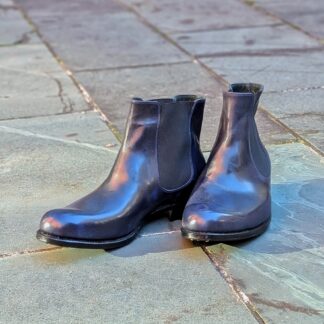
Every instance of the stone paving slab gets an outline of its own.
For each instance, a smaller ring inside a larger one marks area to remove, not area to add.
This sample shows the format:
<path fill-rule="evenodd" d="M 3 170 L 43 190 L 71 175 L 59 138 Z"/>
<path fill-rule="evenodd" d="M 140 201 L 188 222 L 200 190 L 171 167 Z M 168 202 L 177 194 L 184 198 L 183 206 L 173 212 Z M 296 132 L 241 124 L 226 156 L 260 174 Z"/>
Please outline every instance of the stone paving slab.
<path fill-rule="evenodd" d="M 78 2 L 78 6 L 84 9 L 79 11 L 79 15 L 75 15 L 73 10 L 63 11 L 54 9 L 62 6 L 62 1 L 56 2 L 52 2 L 50 8 L 47 7 L 48 1 L 39 1 L 37 7 L 33 6 L 33 1 L 24 1 L 19 3 L 23 8 L 28 9 L 28 13 L 41 31 L 42 34 L 69 67 L 73 70 L 113 68 L 124 66 L 130 66 L 176 62 L 189 60 L 182 52 L 145 26 L 131 13 L 120 10 L 109 12 L 110 2 L 107 3 L 107 8 L 100 11 L 94 10 L 85 2 Z M 51 10 L 55 10 L 55 14 L 51 14 Z M 102 7 L 106 2 L 101 2 Z M 105 32 L 98 33 L 100 30 Z"/>
<path fill-rule="evenodd" d="M 21 45 L 9 47 L 0 47 L 0 69 L 1 73 L 0 86 L 0 120 L 38 116 L 50 115 L 89 110 L 89 107 L 72 81 L 60 68 L 55 60 L 47 49 L 44 44 L 35 44 L 33 45 Z"/>
<path fill-rule="evenodd" d="M 0 207 L 0 223 L 4 233 L 0 238 L 0 255 L 48 247 L 34 239 L 41 215 L 50 209 L 64 206 L 92 191 L 101 184 L 108 174 L 116 157 L 120 145 L 107 127 L 99 118 L 99 114 L 91 112 L 52 116 L 4 121 L 0 122 L 1 145 L 0 152 L 2 169 L 0 173 L 1 191 L 3 195 L 1 199 L 2 203 Z M 181 222 L 178 220 L 171 222 L 167 219 L 167 213 L 153 217 L 143 228 L 140 235 L 145 236 L 160 235 L 164 233 L 176 233 L 180 236 L 180 228 Z"/>
<path fill-rule="evenodd" d="M 84 72 L 76 74 L 77 79 L 86 87 L 90 94 L 96 101 L 99 105 L 104 113 L 109 117 L 122 133 L 123 132 L 130 105 L 130 101 L 132 97 L 142 97 L 145 99 L 160 97 L 164 97 L 190 93 L 206 96 L 207 100 L 205 115 L 203 131 L 202 136 L 202 141 L 204 149 L 210 149 L 216 135 L 218 124 L 218 120 L 222 103 L 222 92 L 223 86 L 201 69 L 198 65 L 191 63 L 175 64 L 156 67 L 147 67 L 139 69 L 126 69 L 111 71 Z M 105 86 L 109 83 L 109 87 Z"/>
<path fill-rule="evenodd" d="M 289 91 L 282 93 L 273 93 L 265 94 L 262 99 L 262 103 L 285 124 L 297 133 L 315 145 L 319 150 L 324 151 L 324 108 L 323 104 L 324 100 L 324 85 L 321 89 L 294 91 Z"/>
<path fill-rule="evenodd" d="M 265 88 L 265 92 L 272 92 L 281 91 L 289 89 L 300 89 L 323 86 L 324 84 L 324 75 L 318 72 L 324 69 L 324 60 L 323 62 L 324 51 L 307 52 L 306 50 L 302 52 L 288 52 L 284 54 L 266 55 L 248 55 L 228 56 L 202 59 L 202 61 L 229 82 L 248 81 L 258 82 L 264 84 Z"/>
<path fill-rule="evenodd" d="M 324 68 L 323 51 L 305 53 L 288 53 L 284 55 L 262 56 L 248 56 L 224 57 L 210 58 L 202 59 L 210 68 L 219 73 L 230 82 L 247 82 L 251 81 L 256 82 L 263 83 L 265 87 L 265 93 L 261 98 L 260 103 L 276 117 L 286 125 L 302 136 L 320 150 L 323 150 L 323 129 L 322 125 L 323 111 L 322 99 L 323 95 L 324 79 L 324 75 L 317 72 Z M 312 124 L 306 122 L 314 120 Z"/>
<path fill-rule="evenodd" d="M 106 124 L 102 121 L 97 113 L 92 111 L 88 111 L 52 116 L 47 116 L 24 119 L 25 118 L 6 121 L 0 121 L 0 131 L 3 126 L 7 127 L 18 132 L 25 131 L 35 134 L 36 137 L 43 137 L 49 139 L 57 140 L 61 139 L 63 144 L 65 140 L 67 143 L 74 142 L 83 144 L 87 143 L 96 146 L 102 146 L 107 148 L 111 151 L 117 153 L 120 144 L 115 137 L 109 130 Z"/>
<path fill-rule="evenodd" d="M 294 322 L 309 323 L 321 323 L 324 319 L 324 288 L 323 283 L 324 271 L 324 239 L 322 234 L 324 230 L 323 216 L 324 212 L 324 206 L 322 196 L 322 189 L 324 182 L 324 166 L 320 156 L 302 144 L 286 144 L 282 145 L 270 146 L 270 154 L 272 162 L 272 197 L 273 203 L 272 222 L 267 232 L 259 238 L 234 245 L 216 245 L 208 247 L 218 264 L 228 275 L 232 277 L 237 286 L 245 293 L 256 306 L 262 316 L 271 323 L 290 323 Z"/>
<path fill-rule="evenodd" d="M 259 6 L 266 9 L 273 14 L 297 26 L 303 30 L 307 32 L 320 39 L 324 40 L 324 33 L 323 28 L 319 27 L 323 25 L 324 17 L 324 8 L 321 1 L 315 0 L 311 0 L 305 1 L 301 0 L 289 1 L 276 1 L 260 0 L 256 0 L 255 3 Z"/>
<path fill-rule="evenodd" d="M 6 311 L 2 313 L 1 320 L 5 323 L 55 323 L 103 323 L 174 323 L 215 323 L 215 317 L 218 323 L 240 322 L 245 323 L 255 323 L 254 319 L 244 305 L 237 301 L 224 281 L 217 273 L 207 257 L 200 248 L 189 248 L 167 252 L 150 253 L 149 248 L 146 254 L 139 256 L 133 256 L 85 250 L 65 249 L 26 256 L 13 257 L 0 260 L 1 305 Z M 157 240 L 143 237 L 141 246 L 149 246 Z"/>
<path fill-rule="evenodd" d="M 253 9 L 239 1 L 233 0 L 221 1 L 223 0 L 211 0 L 191 1 L 189 4 L 187 0 L 180 0 L 176 1 L 170 0 L 153 0 L 149 1 L 141 0 L 122 0 L 122 2 L 132 5 L 135 10 L 139 12 L 151 23 L 156 26 L 164 32 L 168 33 L 177 32 L 184 32 L 196 30 L 202 30 L 219 29 L 233 27 L 269 25 L 281 22 L 277 19 L 265 15 L 261 15 Z"/>
<path fill-rule="evenodd" d="M 7 46 L 12 46 L 17 44 L 21 44 L 25 43 L 29 41 L 29 34 L 32 33 L 32 29 L 30 25 L 23 19 L 19 11 L 15 10 L 11 7 L 9 7 L 4 4 L 3 7 L 0 7 L 0 47 Z"/>
<path fill-rule="evenodd" d="M 196 64 L 189 63 L 156 67 L 149 67 L 138 69 L 124 69 L 116 71 L 106 71 L 86 72 L 76 73 L 77 79 L 84 85 L 103 111 L 118 128 L 123 133 L 125 122 L 129 109 L 131 96 L 149 98 L 171 96 L 183 93 L 191 93 L 207 97 L 201 140 L 203 150 L 207 151 L 211 149 L 217 133 L 219 120 L 222 107 L 222 93 L 224 86 L 217 81 Z M 266 144 L 275 143 L 294 140 L 294 137 L 281 127 L 273 122 L 264 113 L 258 112 L 257 119 L 262 138 Z M 110 87 L 105 86 L 109 83 Z"/>
<path fill-rule="evenodd" d="M 5 69 L 1 72 L 0 87 L 0 120 L 38 116 L 61 114 L 88 110 L 90 109 L 69 77 L 62 72 L 59 74 L 35 73 L 32 71 L 15 71 Z"/>
<path fill-rule="evenodd" d="M 180 33 L 171 35 L 177 43 L 191 53 L 197 56 L 206 56 L 227 54 L 232 56 L 236 53 L 243 53 L 268 52 L 274 50 L 299 49 L 319 47 L 319 42 L 286 25 L 252 27 L 233 29 L 233 28 L 218 30 L 211 30 L 198 32 Z"/>
<path fill-rule="evenodd" d="M 63 207 L 93 190 L 105 179 L 115 159 L 116 153 L 107 148 L 93 145 L 90 148 L 88 143 L 79 143 L 53 137 L 49 138 L 44 135 L 17 129 L 16 120 L 11 126 L 9 122 L 4 126 L 0 124 L 1 142 L 0 148 L 1 170 L 0 175 L 1 191 L 0 222 L 1 226 L 0 247 L 0 254 L 16 252 L 22 250 L 38 248 L 45 246 L 36 240 L 35 235 L 42 214 L 51 208 Z M 90 119 L 84 122 L 86 133 L 95 132 L 98 127 L 99 119 L 90 121 Z M 68 120 L 61 124 L 69 134 Z M 70 120 L 72 132 L 76 122 Z M 93 124 L 93 131 L 89 130 L 89 124 Z M 92 133 L 89 138 L 94 138 L 96 134 Z"/>

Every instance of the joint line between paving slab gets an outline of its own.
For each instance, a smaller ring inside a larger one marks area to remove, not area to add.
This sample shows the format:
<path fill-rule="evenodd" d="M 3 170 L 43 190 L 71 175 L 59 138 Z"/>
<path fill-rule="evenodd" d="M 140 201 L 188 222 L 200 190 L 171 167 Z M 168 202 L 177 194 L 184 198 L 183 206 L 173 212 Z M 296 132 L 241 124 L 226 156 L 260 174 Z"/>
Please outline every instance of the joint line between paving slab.
<path fill-rule="evenodd" d="M 88 112 L 92 112 L 93 110 L 92 108 L 88 108 L 81 111 L 75 111 L 64 113 L 66 112 L 57 113 L 53 113 L 42 115 L 41 113 L 40 115 L 26 116 L 14 117 L 4 118 L 0 119 L 0 123 L 2 121 L 7 121 L 18 120 L 23 119 L 21 120 L 28 119 L 37 118 L 53 116 L 62 116 L 74 114 L 80 113 L 80 114 Z"/>
<path fill-rule="evenodd" d="M 18 256 L 34 254 L 41 253 L 49 252 L 62 249 L 62 247 L 50 247 L 48 248 L 44 248 L 33 250 L 26 250 L 10 253 L 6 253 L 0 254 L 0 260 L 3 259 Z"/>
<path fill-rule="evenodd" d="M 212 69 L 201 61 L 200 61 L 198 57 L 192 54 L 181 46 L 175 41 L 171 38 L 165 33 L 152 24 L 144 17 L 140 13 L 134 6 L 128 4 L 123 2 L 123 0 L 116 0 L 126 9 L 135 14 L 142 23 L 149 28 L 154 31 L 185 54 L 191 58 L 192 62 L 198 64 L 204 68 L 209 74 L 223 85 L 228 86 L 228 81 L 219 75 Z M 303 144 L 309 147 L 321 156 L 324 156 L 324 153 L 318 149 L 311 143 L 278 119 L 271 113 L 263 107 L 259 107 L 259 110 L 263 111 L 272 121 L 278 124 L 283 127 Z"/>
<path fill-rule="evenodd" d="M 3 131 L 3 132 L 22 136 L 28 137 L 32 136 L 40 139 L 53 141 L 69 145 L 79 146 L 80 147 L 103 151 L 113 153 L 118 153 L 114 150 L 112 150 L 107 147 L 105 147 L 88 143 L 78 142 L 55 137 L 47 135 L 39 134 L 32 132 L 24 130 L 18 128 L 14 128 L 0 125 L 0 132 Z"/>
<path fill-rule="evenodd" d="M 321 44 L 323 44 L 324 42 L 321 38 L 317 37 L 306 31 L 301 27 L 281 17 L 276 15 L 276 14 L 265 8 L 260 5 L 256 4 L 254 0 L 241 0 L 242 3 L 249 6 L 255 10 L 256 11 L 263 14 L 279 20 L 284 24 L 288 25 L 292 28 L 301 32 L 307 36 L 315 40 Z"/>
<path fill-rule="evenodd" d="M 255 25 L 235 26 L 218 27 L 204 28 L 199 28 L 190 30 L 190 29 L 184 31 L 182 30 L 178 30 L 170 31 L 170 34 L 173 35 L 188 34 L 192 34 L 204 32 L 226 31 L 229 30 L 248 29 L 255 29 L 269 27 L 278 27 L 286 25 L 282 23 L 269 23 L 267 24 L 259 25 Z"/>
<path fill-rule="evenodd" d="M 230 52 L 209 53 L 205 54 L 199 54 L 195 57 L 199 59 L 203 58 L 207 58 L 228 57 L 237 57 L 250 55 L 251 56 L 269 56 L 278 55 L 293 54 L 311 52 L 322 52 L 324 48 L 324 46 L 322 45 L 317 45 L 319 46 L 315 46 L 306 48 L 282 48 L 278 49 L 256 50 L 250 50 Z"/>
<path fill-rule="evenodd" d="M 102 111 L 98 105 L 83 86 L 76 78 L 73 74 L 71 70 L 66 66 L 64 62 L 56 53 L 50 44 L 46 40 L 43 36 L 39 30 L 37 26 L 21 6 L 15 4 L 22 15 L 25 19 L 31 26 L 37 35 L 46 47 L 62 68 L 64 72 L 68 75 L 76 87 L 77 87 L 84 99 L 91 108 L 98 113 L 105 122 L 118 141 L 121 142 L 123 137 L 116 126 L 114 124 Z"/>
<path fill-rule="evenodd" d="M 200 247 L 208 257 L 210 261 L 214 266 L 228 285 L 234 294 L 247 308 L 258 323 L 262 324 L 266 324 L 266 322 L 259 313 L 258 311 L 250 299 L 239 286 L 231 276 L 226 270 L 218 261 L 214 256 L 213 254 L 209 252 L 207 248 L 204 246 Z"/>

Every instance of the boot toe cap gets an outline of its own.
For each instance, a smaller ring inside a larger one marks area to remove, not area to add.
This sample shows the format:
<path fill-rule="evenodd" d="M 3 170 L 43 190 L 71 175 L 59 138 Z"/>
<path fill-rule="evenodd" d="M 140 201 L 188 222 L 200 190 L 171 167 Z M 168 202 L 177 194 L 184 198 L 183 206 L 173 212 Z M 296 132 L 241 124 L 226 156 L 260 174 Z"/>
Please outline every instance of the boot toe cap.
<path fill-rule="evenodd" d="M 48 234 L 64 237 L 69 237 L 76 236 L 75 229 L 76 231 L 76 225 L 72 220 L 74 219 L 73 215 L 73 211 L 65 209 L 55 209 L 49 211 L 43 215 L 40 224 L 40 230 Z"/>
<path fill-rule="evenodd" d="M 185 208 L 182 221 L 182 228 L 187 231 L 217 233 L 227 233 L 240 232 L 257 226 L 263 222 L 263 218 L 253 212 L 248 214 L 239 212 L 233 213 L 228 213 L 215 210 L 203 204 L 193 204 L 195 205 L 190 205 Z"/>
<path fill-rule="evenodd" d="M 227 222 L 223 214 L 210 210 L 207 205 L 201 204 L 193 204 L 195 205 L 190 205 L 185 208 L 182 220 L 182 228 L 186 230 L 198 232 L 223 232 L 226 227 L 228 227 Z"/>

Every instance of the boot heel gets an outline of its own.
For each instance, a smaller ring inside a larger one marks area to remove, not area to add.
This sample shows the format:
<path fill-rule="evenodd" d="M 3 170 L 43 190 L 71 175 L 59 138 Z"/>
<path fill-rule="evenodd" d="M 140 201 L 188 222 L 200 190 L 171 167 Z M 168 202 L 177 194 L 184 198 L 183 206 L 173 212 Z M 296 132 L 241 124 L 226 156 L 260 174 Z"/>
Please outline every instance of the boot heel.
<path fill-rule="evenodd" d="M 193 186 L 191 185 L 187 188 L 186 188 L 180 193 L 175 202 L 175 205 L 170 209 L 168 219 L 171 221 L 173 221 L 181 219 L 184 209 L 189 198 L 193 189 Z"/>

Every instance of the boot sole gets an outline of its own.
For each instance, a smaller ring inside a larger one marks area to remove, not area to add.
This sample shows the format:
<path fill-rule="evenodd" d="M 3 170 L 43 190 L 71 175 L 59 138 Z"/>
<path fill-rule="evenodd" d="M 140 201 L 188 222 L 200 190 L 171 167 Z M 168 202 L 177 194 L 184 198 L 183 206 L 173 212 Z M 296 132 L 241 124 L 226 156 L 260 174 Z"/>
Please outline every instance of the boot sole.
<path fill-rule="evenodd" d="M 84 248 L 89 249 L 112 249 L 124 246 L 134 240 L 141 228 L 139 228 L 127 235 L 120 238 L 105 240 L 89 240 L 68 238 L 54 235 L 41 231 L 43 230 L 38 230 L 36 234 L 36 238 L 41 241 L 45 243 L 52 244 L 65 247 Z"/>
<path fill-rule="evenodd" d="M 59 246 L 90 249 L 104 249 L 106 250 L 118 248 L 124 246 L 128 244 L 135 239 L 138 234 L 145 223 L 145 218 L 143 221 L 135 230 L 128 234 L 119 238 L 111 239 L 94 240 L 86 239 L 80 239 L 64 237 L 55 235 L 39 230 L 36 233 L 36 238 L 42 242 Z M 149 218 L 156 214 L 169 211 L 175 211 L 175 213 L 169 215 L 169 220 L 172 221 L 177 219 L 181 219 L 182 211 L 178 210 L 176 205 L 166 205 L 158 208 L 153 212 L 146 217 Z"/>
<path fill-rule="evenodd" d="M 186 238 L 192 241 L 203 242 L 222 242 L 237 241 L 249 239 L 260 235 L 265 232 L 269 225 L 272 218 L 263 223 L 257 227 L 250 229 L 238 232 L 221 233 L 207 232 L 203 232 L 193 231 L 181 228 L 182 235 Z"/>

